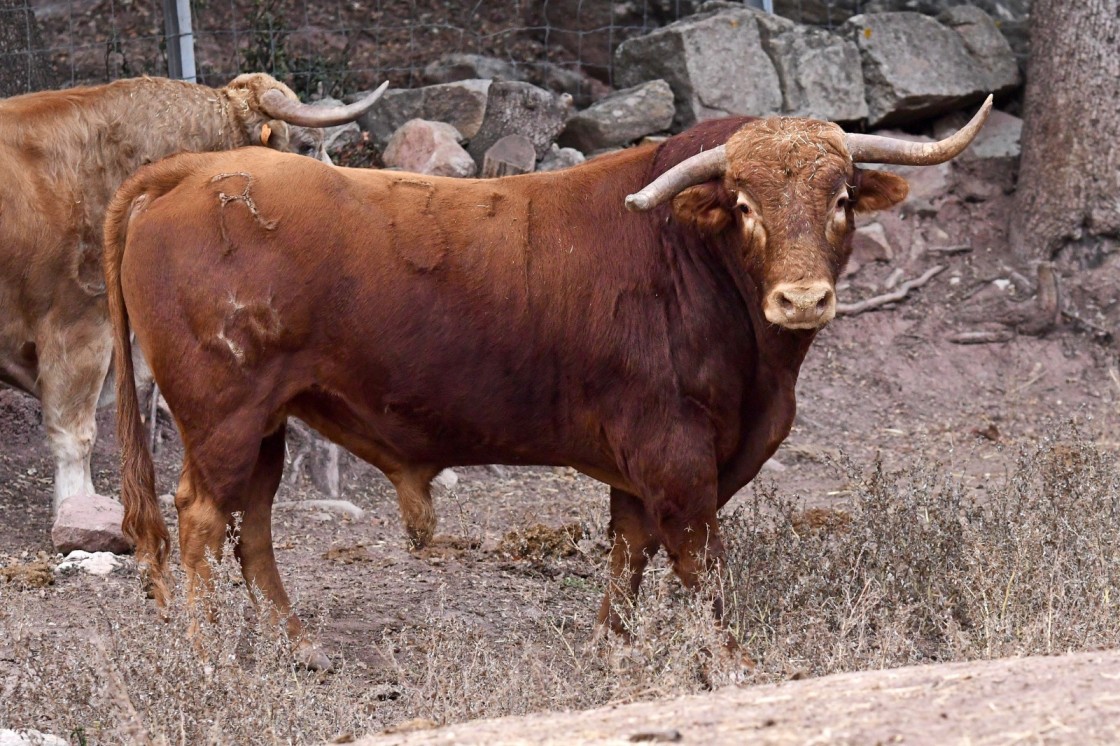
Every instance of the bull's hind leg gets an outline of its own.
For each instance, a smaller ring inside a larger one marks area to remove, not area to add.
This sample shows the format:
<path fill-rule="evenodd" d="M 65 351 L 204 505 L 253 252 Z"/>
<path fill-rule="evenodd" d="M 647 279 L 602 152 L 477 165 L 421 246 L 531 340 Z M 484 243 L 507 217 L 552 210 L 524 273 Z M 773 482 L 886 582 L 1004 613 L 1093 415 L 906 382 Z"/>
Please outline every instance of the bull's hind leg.
<path fill-rule="evenodd" d="M 275 560 L 271 525 L 273 501 L 282 476 L 285 448 L 285 428 L 281 427 L 278 431 L 262 440 L 259 456 L 250 481 L 244 492 L 244 508 L 239 540 L 235 547 L 245 580 L 250 587 L 255 587 L 268 607 L 267 612 L 276 626 L 283 626 L 296 647 L 296 654 L 301 663 L 314 670 L 329 670 L 331 666 L 329 658 L 305 636 L 301 622 L 292 612 L 289 598 L 284 588 Z"/>
<path fill-rule="evenodd" d="M 643 502 L 639 497 L 613 487 L 610 492 L 610 519 L 609 532 L 612 539 L 612 547 L 610 557 L 610 577 L 606 593 L 599 612 L 599 624 L 625 637 L 627 633 L 622 614 L 632 611 L 645 569 L 650 559 L 658 550 L 660 543 L 656 535 L 656 527 Z"/>
<path fill-rule="evenodd" d="M 399 509 L 405 526 L 410 548 L 416 549 L 426 546 L 433 537 L 437 520 L 432 501 L 430 483 L 441 469 L 428 466 L 404 466 L 386 470 L 386 474 L 397 490 Z"/>

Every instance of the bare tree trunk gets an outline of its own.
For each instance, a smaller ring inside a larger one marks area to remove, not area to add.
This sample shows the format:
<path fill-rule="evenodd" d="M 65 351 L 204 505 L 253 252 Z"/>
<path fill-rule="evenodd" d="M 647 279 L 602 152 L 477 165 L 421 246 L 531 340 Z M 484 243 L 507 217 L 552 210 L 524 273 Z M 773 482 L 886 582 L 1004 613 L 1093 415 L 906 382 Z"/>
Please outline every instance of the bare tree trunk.
<path fill-rule="evenodd" d="M 44 48 L 38 23 L 28 0 L 0 0 L 0 98 L 56 87 L 55 76 Z"/>
<path fill-rule="evenodd" d="M 1034 0 L 1031 10 L 1031 42 L 1024 107 L 1025 113 L 1016 215 L 1012 219 L 1010 236 L 1013 249 L 1024 260 L 1050 260 L 1068 245 L 1079 255 L 1108 253 L 1103 245 L 1120 236 L 1120 23 L 1120 0 Z M 1090 256 L 1074 256 L 1087 266 L 1096 263 Z"/>

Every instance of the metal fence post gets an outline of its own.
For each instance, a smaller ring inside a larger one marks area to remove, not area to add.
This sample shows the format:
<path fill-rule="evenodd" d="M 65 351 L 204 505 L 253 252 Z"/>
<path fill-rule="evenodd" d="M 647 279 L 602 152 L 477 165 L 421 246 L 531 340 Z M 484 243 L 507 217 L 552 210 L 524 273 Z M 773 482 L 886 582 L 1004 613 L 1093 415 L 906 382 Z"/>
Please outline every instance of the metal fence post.
<path fill-rule="evenodd" d="M 168 77 L 196 82 L 196 74 L 190 4 L 190 0 L 163 0 L 163 9 L 168 55 Z"/>

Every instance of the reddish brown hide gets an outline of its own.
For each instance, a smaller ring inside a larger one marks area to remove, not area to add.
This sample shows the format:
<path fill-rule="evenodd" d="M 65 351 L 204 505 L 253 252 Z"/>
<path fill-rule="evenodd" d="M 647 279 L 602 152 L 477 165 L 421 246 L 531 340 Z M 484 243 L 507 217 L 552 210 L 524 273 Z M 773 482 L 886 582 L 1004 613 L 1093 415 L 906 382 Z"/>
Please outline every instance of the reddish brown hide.
<path fill-rule="evenodd" d="M 281 476 L 285 419 L 294 415 L 380 469 L 396 484 L 405 526 L 415 545 L 428 541 L 435 525 L 428 483 L 443 467 L 487 463 L 569 465 L 610 485 L 613 588 L 635 593 L 648 557 L 664 546 L 682 582 L 691 586 L 724 555 L 716 510 L 752 478 L 791 429 L 797 373 L 816 331 L 832 312 L 794 313 L 790 324 L 768 320 L 763 300 L 780 289 L 831 288 L 849 254 L 854 210 L 890 205 L 906 196 L 906 183 L 894 175 L 854 168 L 836 126 L 798 120 L 729 119 L 700 125 L 664 143 L 608 155 L 560 172 L 475 181 L 330 167 L 257 149 L 175 157 L 141 170 L 116 195 L 107 220 L 106 268 L 118 363 L 126 525 L 158 586 L 169 541 L 155 502 L 151 466 L 129 377 L 129 320 L 179 426 L 186 447 L 177 499 L 183 560 L 194 591 L 207 577 L 206 550 L 217 552 L 234 511 L 244 512 L 238 551 L 247 580 L 260 586 L 295 635 L 300 634 L 273 559 L 270 520 L 273 496 Z M 728 142 L 727 174 L 687 189 L 669 204 L 636 215 L 623 209 L 624 197 L 691 155 Z M 600 620 L 618 627 L 617 600 L 607 593 Z M 326 660 L 305 641 L 309 663 L 324 666 Z"/>

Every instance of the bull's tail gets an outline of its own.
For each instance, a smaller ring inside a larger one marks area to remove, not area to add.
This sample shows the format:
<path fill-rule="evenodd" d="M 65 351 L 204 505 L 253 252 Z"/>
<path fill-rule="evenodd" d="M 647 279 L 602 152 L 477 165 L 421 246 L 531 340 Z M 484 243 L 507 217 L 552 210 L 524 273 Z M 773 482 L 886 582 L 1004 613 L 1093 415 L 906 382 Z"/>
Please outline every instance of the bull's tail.
<path fill-rule="evenodd" d="M 153 461 L 142 420 L 135 381 L 129 318 L 123 295 L 121 271 L 129 221 L 135 205 L 139 208 L 147 198 L 145 170 L 122 184 L 107 209 L 104 233 L 104 264 L 109 314 L 113 329 L 115 383 L 117 392 L 117 424 L 121 453 L 122 502 L 124 507 L 123 532 L 135 543 L 137 559 L 149 591 L 162 606 L 169 598 L 164 580 L 170 545 L 170 536 L 156 497 Z"/>

